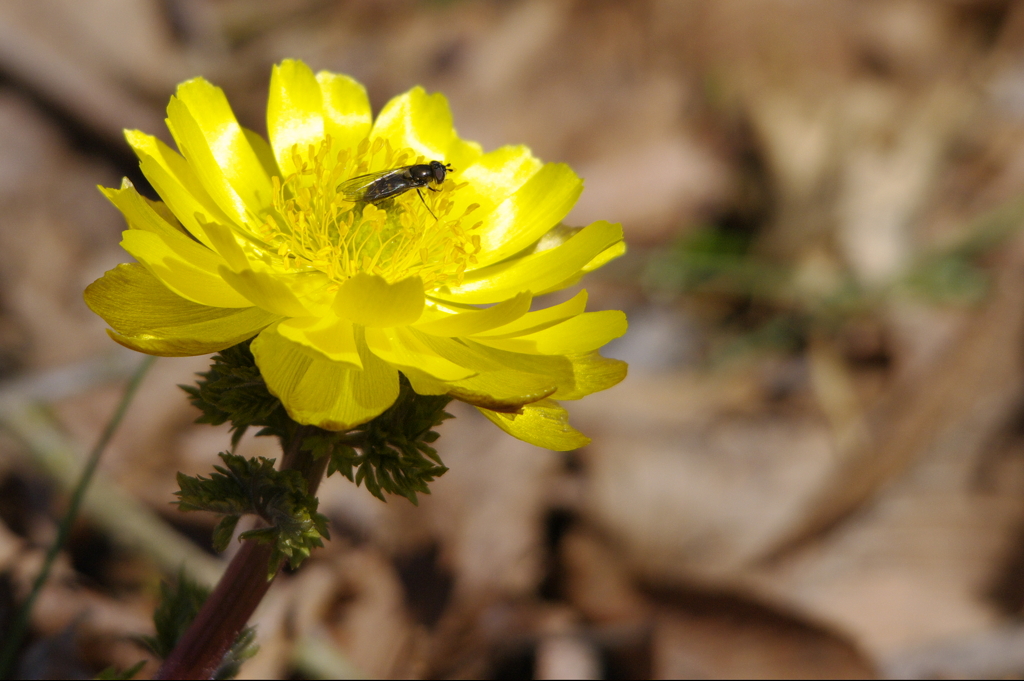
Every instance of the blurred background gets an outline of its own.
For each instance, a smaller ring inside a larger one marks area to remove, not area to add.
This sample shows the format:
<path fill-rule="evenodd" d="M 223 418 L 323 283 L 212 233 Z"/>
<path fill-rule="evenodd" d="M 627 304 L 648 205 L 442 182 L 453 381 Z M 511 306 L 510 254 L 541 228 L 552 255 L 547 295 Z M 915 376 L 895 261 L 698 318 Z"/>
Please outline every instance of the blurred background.
<path fill-rule="evenodd" d="M 123 220 L 95 189 L 127 177 L 146 188 L 120 130 L 137 127 L 167 140 L 162 111 L 177 82 L 200 73 L 226 90 L 242 124 L 262 132 L 270 65 L 290 56 L 365 82 L 375 109 L 416 83 L 449 96 L 459 134 L 487 148 L 525 142 L 542 160 L 569 162 L 587 184 L 568 224 L 621 220 L 631 251 L 586 280 L 595 309 L 626 309 L 631 331 L 606 351 L 631 363 L 625 383 L 567 407 L 594 444 L 568 455 L 543 451 L 507 437 L 457 403 L 437 445 L 449 470 L 417 508 L 400 498 L 383 503 L 336 475 L 321 488 L 321 510 L 332 519 L 332 540 L 297 572 L 280 577 L 256 616 L 261 652 L 241 669 L 243 678 L 391 677 L 456 678 L 1019 677 L 1024 674 L 1024 114 L 1024 3 L 995 0 L 630 0 L 352 0 L 8 0 L 0 9 L 0 621 L 28 590 L 89 448 L 108 419 L 139 357 L 116 347 L 81 300 L 83 287 L 128 256 L 118 247 Z M 22 678 L 89 677 L 110 664 L 125 667 L 147 657 L 129 637 L 149 633 L 160 582 L 184 564 L 201 580 L 213 581 L 223 564 L 208 548 L 215 518 L 171 507 L 177 471 L 206 474 L 229 443 L 227 429 L 193 425 L 196 414 L 177 387 L 209 364 L 205 357 L 158 360 L 105 457 L 82 517 L 35 611 L 18 671 Z M 241 453 L 276 457 L 274 442 L 246 439 Z"/>

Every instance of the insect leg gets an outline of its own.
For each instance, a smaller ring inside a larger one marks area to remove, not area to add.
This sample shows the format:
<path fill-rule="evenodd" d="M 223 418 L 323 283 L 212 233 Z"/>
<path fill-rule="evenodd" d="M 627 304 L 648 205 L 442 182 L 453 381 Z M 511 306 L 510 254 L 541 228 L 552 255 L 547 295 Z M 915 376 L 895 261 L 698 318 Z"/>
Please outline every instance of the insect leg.
<path fill-rule="evenodd" d="M 433 212 L 429 206 L 426 202 L 419 187 L 417 187 L 416 190 L 423 204 L 427 209 L 430 214 L 435 218 L 435 221 L 438 220 L 437 216 Z"/>

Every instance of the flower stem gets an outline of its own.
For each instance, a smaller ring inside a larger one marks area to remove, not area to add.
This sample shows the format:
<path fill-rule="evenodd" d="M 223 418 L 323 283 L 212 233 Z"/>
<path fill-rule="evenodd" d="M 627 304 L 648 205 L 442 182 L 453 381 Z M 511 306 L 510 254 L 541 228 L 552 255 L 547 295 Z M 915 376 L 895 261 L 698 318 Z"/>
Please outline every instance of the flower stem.
<path fill-rule="evenodd" d="M 329 457 L 325 456 L 315 460 L 308 451 L 301 450 L 302 444 L 305 437 L 318 429 L 308 426 L 299 426 L 294 433 L 284 454 L 280 470 L 298 470 L 306 480 L 308 494 L 315 496 L 328 464 Z"/>
<path fill-rule="evenodd" d="M 34 603 L 46 582 L 56 559 L 66 542 L 102 454 L 121 422 L 142 380 L 154 361 L 155 357 L 147 357 L 139 366 L 132 377 L 115 411 L 107 423 L 98 441 L 91 452 L 69 501 L 69 505 L 59 527 L 57 537 L 47 552 L 42 566 L 25 601 L 21 604 L 0 651 L 0 679 L 9 678 L 11 668 L 27 629 Z"/>
<path fill-rule="evenodd" d="M 154 678 L 159 679 L 210 679 L 269 589 L 272 581 L 267 578 L 269 563 L 273 548 L 269 545 L 247 540 L 236 554 L 214 590 L 207 599 L 187 631 L 179 641 Z"/>
<path fill-rule="evenodd" d="M 273 546 L 253 541 L 246 541 L 231 561 L 227 569 L 191 624 L 157 673 L 156 679 L 210 679 L 271 586 L 272 580 L 268 577 Z M 315 461 L 311 454 L 301 448 L 303 438 L 313 429 L 299 426 L 285 447 L 281 470 L 299 470 L 306 480 L 308 493 L 315 494 L 326 469 L 328 456 Z"/>

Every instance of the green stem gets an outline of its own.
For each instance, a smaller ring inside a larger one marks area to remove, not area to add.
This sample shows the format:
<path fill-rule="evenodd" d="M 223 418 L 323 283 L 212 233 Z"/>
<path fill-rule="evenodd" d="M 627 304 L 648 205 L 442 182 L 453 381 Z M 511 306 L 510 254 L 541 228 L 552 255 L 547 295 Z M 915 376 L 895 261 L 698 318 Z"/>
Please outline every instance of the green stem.
<path fill-rule="evenodd" d="M 105 449 L 121 422 L 140 384 L 156 357 L 147 357 L 139 366 L 132 377 L 114 413 L 108 421 L 99 439 L 91 452 L 71 497 L 68 508 L 60 523 L 57 536 L 46 555 L 42 567 L 33 584 L 30 592 L 17 613 L 0 651 L 0 678 L 10 678 L 10 672 L 27 630 L 33 606 L 51 572 L 53 564 L 66 542 L 94 473 Z"/>

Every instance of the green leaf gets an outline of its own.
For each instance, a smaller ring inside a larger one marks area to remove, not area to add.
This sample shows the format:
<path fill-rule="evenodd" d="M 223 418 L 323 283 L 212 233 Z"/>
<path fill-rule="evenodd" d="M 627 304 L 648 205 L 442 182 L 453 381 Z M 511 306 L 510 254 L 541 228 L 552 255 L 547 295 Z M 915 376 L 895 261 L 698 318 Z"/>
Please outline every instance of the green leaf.
<path fill-rule="evenodd" d="M 161 659 L 165 660 L 192 623 L 209 594 L 209 590 L 180 571 L 175 585 L 161 583 L 161 598 L 153 617 L 156 635 L 140 637 L 136 641 Z M 241 631 L 212 678 L 217 679 L 230 679 L 236 676 L 242 663 L 257 653 L 259 647 L 255 645 L 255 628 L 247 627 Z M 142 662 L 118 676 L 98 676 L 107 679 L 129 679 L 143 666 Z M 101 674 L 111 672 L 112 667 Z"/>
<path fill-rule="evenodd" d="M 176 584 L 161 583 L 160 589 L 161 597 L 153 617 L 156 635 L 140 637 L 139 642 L 156 656 L 166 658 L 190 625 L 209 594 L 209 589 L 188 577 L 182 570 L 178 576 Z"/>
<path fill-rule="evenodd" d="M 226 515 L 218 522 L 213 531 L 212 544 L 215 551 L 222 552 L 227 549 L 240 517 L 239 515 Z"/>
<path fill-rule="evenodd" d="M 231 422 L 232 444 L 235 448 L 241 437 L 251 427 L 260 427 L 259 435 L 273 435 L 286 439 L 298 425 L 288 417 L 279 400 L 268 391 L 250 350 L 251 339 L 214 355 L 210 370 L 200 374 L 196 386 L 179 385 L 189 396 L 190 402 L 203 412 L 196 422 L 216 425 Z"/>
<path fill-rule="evenodd" d="M 259 650 L 259 646 L 255 644 L 255 638 L 256 632 L 255 627 L 246 627 L 241 631 L 219 666 L 212 676 L 214 680 L 232 679 L 236 677 L 243 662 L 254 656 Z"/>
<path fill-rule="evenodd" d="M 317 512 L 318 500 L 307 492 L 306 481 L 298 470 L 277 471 L 274 467 L 275 460 L 261 457 L 248 459 L 224 451 L 220 456 L 225 466 L 214 466 L 215 472 L 208 478 L 178 474 L 180 489 L 177 493 L 179 508 L 184 511 L 205 510 L 225 515 L 214 531 L 214 545 L 219 551 L 226 548 L 240 516 L 244 514 L 257 514 L 268 526 L 242 533 L 239 539 L 250 539 L 273 546 L 270 577 L 274 575 L 281 560 L 287 560 L 293 568 L 298 567 L 314 547 L 322 547 L 322 538 L 329 538 L 326 517 Z"/>
<path fill-rule="evenodd" d="M 108 667 L 96 675 L 95 679 L 100 680 L 131 680 L 145 665 L 147 661 L 143 660 L 122 671 L 113 666 Z"/>

